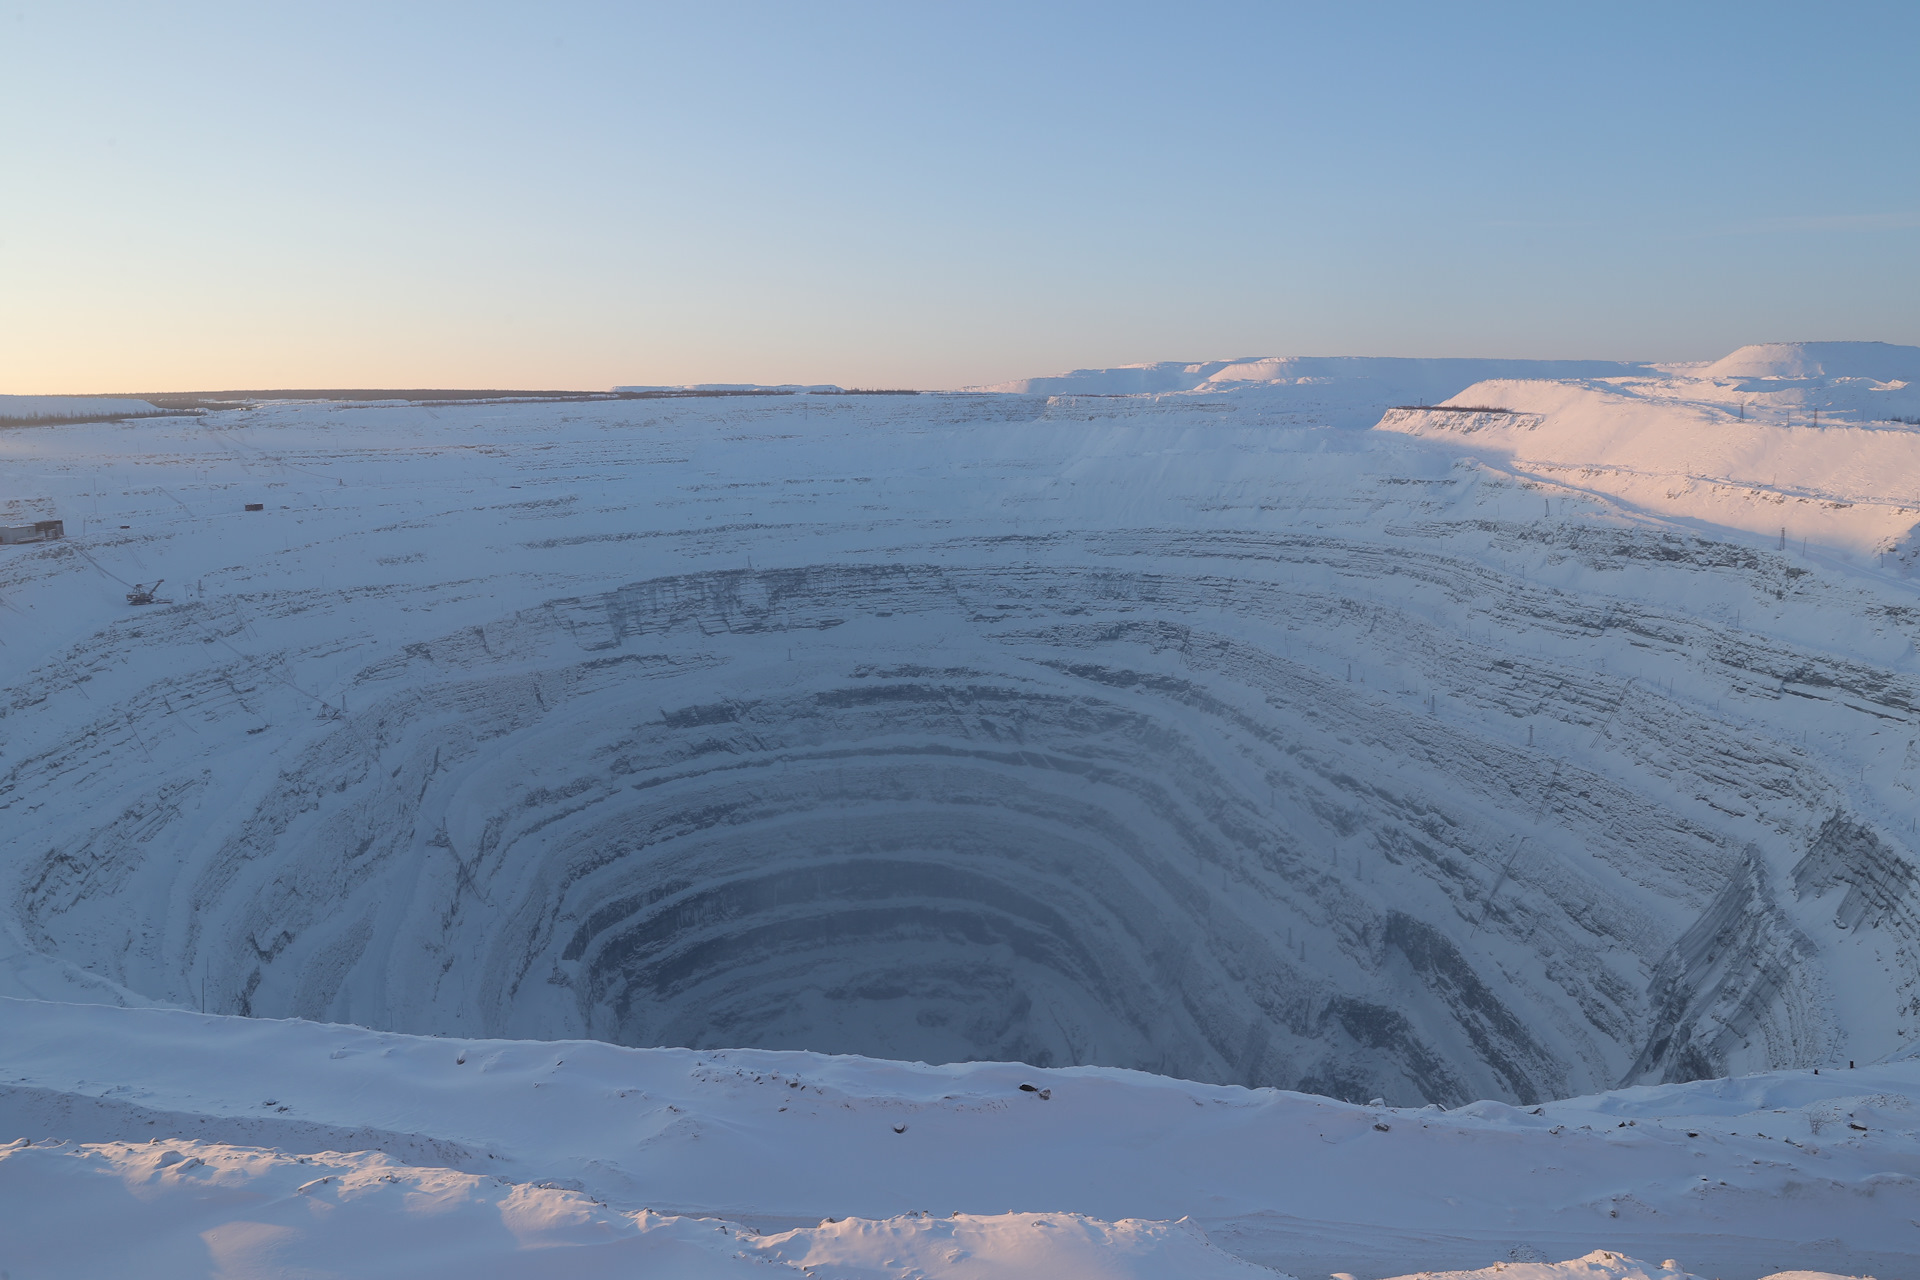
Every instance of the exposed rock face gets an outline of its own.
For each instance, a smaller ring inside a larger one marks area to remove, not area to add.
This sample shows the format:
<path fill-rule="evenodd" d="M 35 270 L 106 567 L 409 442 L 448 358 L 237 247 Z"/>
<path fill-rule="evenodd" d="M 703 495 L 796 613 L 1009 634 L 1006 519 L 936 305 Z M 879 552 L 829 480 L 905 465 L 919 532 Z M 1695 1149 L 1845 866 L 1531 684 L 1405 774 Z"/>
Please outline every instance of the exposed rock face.
<path fill-rule="evenodd" d="M 1675 1082 L 1722 1075 L 1724 1066 L 1761 1039 L 1767 1056 L 1789 1056 L 1819 1038 L 1818 991 L 1810 989 L 1811 968 L 1806 962 L 1817 952 L 1813 942 L 1797 929 L 1774 901 L 1764 861 L 1751 849 L 1711 905 L 1656 966 L 1651 988 L 1653 1037 L 1627 1077 Z"/>
<path fill-rule="evenodd" d="M 1399 1102 L 1534 1101 L 1608 1086 L 1884 1052 L 1910 1031 L 1915 870 L 1894 817 L 1906 765 L 1860 744 L 1912 734 L 1911 607 L 1762 547 L 1619 519 L 1568 493 L 1522 489 L 1423 440 L 1347 443 L 1172 425 L 1016 428 L 935 401 L 841 409 L 841 427 L 801 426 L 796 405 L 654 407 L 650 471 L 605 467 L 598 407 L 502 407 L 496 431 L 557 450 L 485 462 L 514 481 L 557 471 L 569 496 L 482 506 L 459 497 L 374 535 L 300 532 L 333 587 L 233 581 L 48 651 L 13 687 L 1 799 L 14 918 L 34 948 L 155 999 L 416 1031 L 1097 1064 Z M 757 442 L 713 459 L 713 413 Z M 734 487 L 696 524 L 669 502 L 704 500 L 718 476 Z M 1874 1025 L 1829 999 L 1836 982 L 1867 990 Z M 929 451 L 965 483 L 921 480 Z M 1872 930 L 1891 945 L 1874 961 L 1854 941 Z M 441 565 L 461 539 L 484 558 Z M 807 502 L 780 508 L 797 474 Z"/>
<path fill-rule="evenodd" d="M 1909 859 L 1881 840 L 1871 827 L 1848 820 L 1845 814 L 1836 813 L 1821 826 L 1806 856 L 1792 868 L 1793 887 L 1797 896 L 1821 895 L 1839 886 L 1847 890 L 1834 913 L 1833 923 L 1844 930 L 1890 926 L 1899 937 L 1914 937 L 1920 931 L 1920 871 Z"/>

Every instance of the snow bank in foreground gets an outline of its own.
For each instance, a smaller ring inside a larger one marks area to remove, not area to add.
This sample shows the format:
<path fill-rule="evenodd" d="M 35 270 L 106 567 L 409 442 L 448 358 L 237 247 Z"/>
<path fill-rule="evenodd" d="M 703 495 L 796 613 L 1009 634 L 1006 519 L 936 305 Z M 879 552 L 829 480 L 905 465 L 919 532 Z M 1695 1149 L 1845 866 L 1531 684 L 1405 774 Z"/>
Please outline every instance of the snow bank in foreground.
<path fill-rule="evenodd" d="M 815 1276 L 1225 1276 L 1258 1274 L 1247 1261 L 1299 1275 L 1398 1275 L 1416 1268 L 1612 1253 L 1686 1260 L 1708 1277 L 1748 1280 L 1796 1265 L 1915 1275 L 1911 1220 L 1920 1220 L 1920 1061 L 1640 1088 L 1524 1108 L 1486 1101 L 1450 1111 L 1353 1105 L 1287 1091 L 1203 1085 L 1123 1070 L 980 1063 L 933 1066 L 796 1052 L 630 1049 L 592 1042 L 525 1042 L 407 1036 L 343 1026 L 0 999 L 0 1136 L 29 1138 L 0 1164 L 0 1202 L 54 1275 L 112 1274 L 114 1258 L 190 1258 L 202 1240 L 232 1275 L 297 1261 L 317 1274 L 383 1274 L 371 1259 L 441 1259 L 448 1274 L 513 1275 L 528 1251 L 579 1250 L 569 1276 L 644 1262 L 677 1274 L 730 1276 L 741 1258 L 814 1268 Z M 1539 1279 L 1621 1280 L 1663 1272 L 1591 1257 Z"/>
<path fill-rule="evenodd" d="M 985 1280 L 993 1276 L 1066 1280 L 1291 1280 L 1284 1274 L 1217 1249 L 1192 1222 L 1102 1221 L 1073 1213 L 908 1214 L 886 1219 L 844 1219 L 768 1234 L 726 1220 L 616 1209 L 580 1192 L 401 1164 L 377 1153 L 301 1155 L 194 1141 L 144 1143 L 0 1145 L 0 1193 L 12 1221 L 7 1260 L 21 1275 L 60 1276 L 125 1273 L 136 1240 L 140 1274 L 153 1280 L 281 1275 L 377 1277 L 459 1276 L 467 1280 L 565 1275 L 574 1280 L 596 1277 L 913 1277 L 917 1280 Z M 1700 1280 L 1671 1259 L 1656 1267 L 1615 1251 L 1596 1251 L 1562 1263 L 1505 1263 L 1476 1271 L 1424 1272 L 1400 1280 Z M 1830 1272 L 1779 1272 L 1768 1280 L 1841 1280 Z"/>
<path fill-rule="evenodd" d="M 161 409 L 145 401 L 115 397 L 0 395 L 0 421 L 20 421 L 78 419 L 96 419 L 104 417 L 141 416 L 163 413 Z"/>
<path fill-rule="evenodd" d="M 1559 1263 L 1525 1263 L 1503 1264 L 1475 1271 L 1423 1272 L 1396 1280 L 1691 1280 L 1690 1275 L 1674 1260 L 1668 1259 L 1657 1268 L 1619 1253 L 1601 1250 L 1583 1257 Z M 1765 1280 L 1846 1280 L 1827 1272 L 1794 1271 L 1777 1273 Z"/>
<path fill-rule="evenodd" d="M 1131 1278 L 1145 1280 L 1276 1280 L 1277 1273 L 1225 1254 L 1189 1223 L 1103 1222 L 1072 1214 L 910 1215 L 882 1221 L 849 1219 L 765 1235 L 726 1221 L 616 1209 L 579 1192 L 397 1163 L 378 1153 L 290 1155 L 263 1149 L 190 1141 L 0 1146 L 0 1196 L 11 1222 L 5 1260 L 22 1277 L 127 1274 L 136 1256 L 139 1274 L 152 1280 L 207 1276 L 502 1277 L 693 1277 L 844 1276 Z M 1639 1277 L 1638 1271 L 1613 1271 L 1605 1280 Z"/>
<path fill-rule="evenodd" d="M 571 1280 L 658 1275 L 692 1278 L 794 1276 L 969 1280 L 1012 1277 L 1061 1280 L 1293 1280 L 1282 1272 L 1239 1259 L 1214 1246 L 1193 1222 L 1103 1221 L 1071 1213 L 908 1214 L 888 1219 L 844 1219 L 768 1234 L 725 1220 L 616 1209 L 579 1192 L 396 1163 L 377 1153 L 302 1155 L 192 1141 L 35 1145 L 20 1141 L 0 1147 L 0 1194 L 13 1220 L 7 1259 L 25 1275 L 58 1277 L 124 1273 L 137 1251 L 139 1274 L 152 1280 L 209 1276 L 461 1277 L 466 1280 L 565 1275 Z M 1423 1272 L 1399 1280 L 1701 1280 L 1672 1259 L 1655 1266 L 1611 1250 L 1559 1263 L 1504 1263 L 1475 1271 Z M 1831 1272 L 1779 1272 L 1767 1280 L 1844 1280 Z"/>

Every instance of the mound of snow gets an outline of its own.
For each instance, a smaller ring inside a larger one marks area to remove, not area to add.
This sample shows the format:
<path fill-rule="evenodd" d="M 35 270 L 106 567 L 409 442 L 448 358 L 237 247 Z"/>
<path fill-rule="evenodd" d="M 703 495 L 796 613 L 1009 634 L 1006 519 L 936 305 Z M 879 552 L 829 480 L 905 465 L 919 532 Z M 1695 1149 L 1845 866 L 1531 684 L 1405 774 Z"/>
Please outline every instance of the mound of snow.
<path fill-rule="evenodd" d="M 406 1166 L 373 1152 L 299 1154 L 186 1140 L 86 1144 L 16 1142 L 0 1148 L 0 1198 L 8 1207 L 6 1260 L 14 1274 L 57 1277 L 134 1274 L 160 1280 L 226 1276 L 378 1277 L 459 1276 L 466 1280 L 659 1276 L 753 1280 L 773 1276 L 918 1276 L 933 1280 L 1002 1276 L 1162 1280 L 1281 1280 L 1277 1273 L 1221 1252 L 1190 1222 L 1103 1222 L 1072 1214 L 910 1215 L 881 1221 L 846 1219 L 765 1235 L 731 1221 L 616 1209 L 577 1191 L 439 1169 Z"/>
<path fill-rule="evenodd" d="M 1673 1260 L 1667 1260 L 1657 1267 L 1616 1252 L 1597 1250 L 1583 1257 L 1558 1263 L 1532 1262 L 1503 1263 L 1487 1268 L 1469 1271 L 1423 1272 L 1395 1280 L 1698 1280 Z M 1764 1280 L 1853 1280 L 1827 1272 L 1796 1271 L 1776 1273 Z"/>
<path fill-rule="evenodd" d="M 83 1221 L 120 1221 L 121 1233 L 97 1247 L 164 1256 L 170 1240 L 278 1240 L 306 1265 L 353 1271 L 355 1235 L 410 1256 L 496 1264 L 516 1250 L 569 1245 L 624 1261 L 707 1247 L 831 1274 L 1216 1276 L 1254 1274 L 1208 1246 L 1298 1275 L 1471 1266 L 1502 1258 L 1569 1258 L 1598 1249 L 1711 1264 L 1706 1274 L 1759 1276 L 1791 1265 L 1914 1270 L 1909 1219 L 1920 1218 L 1919 1061 L 1636 1088 L 1524 1108 L 1484 1103 L 1453 1111 L 1356 1105 L 1287 1091 L 1203 1085 L 1123 1070 L 978 1063 L 940 1067 L 798 1052 L 621 1048 L 604 1044 L 404 1036 L 322 1024 L 0 999 L 0 1133 L 40 1141 L 10 1150 L 0 1186 L 14 1222 L 45 1224 L 47 1246 L 77 1248 Z M 1539 1273 L 1554 1280 L 1652 1276 L 1623 1269 Z M 766 1235 L 724 1231 L 698 1218 L 744 1223 Z M 54 1274 L 111 1274 L 106 1265 Z"/>
<path fill-rule="evenodd" d="M 1438 402 L 1477 382 L 1493 378 L 1555 379 L 1621 377 L 1651 373 L 1651 366 L 1600 361 L 1556 361 L 1350 357 L 1251 357 L 1207 362 L 1165 362 L 1083 370 L 965 389 L 978 392 L 1040 395 L 1069 400 L 1075 397 L 1155 397 L 1169 408 L 1200 397 L 1219 407 L 1253 415 L 1273 426 L 1363 429 L 1374 424 L 1385 410 L 1397 404 Z"/>
<path fill-rule="evenodd" d="M 1920 367 L 1914 383 L 1769 372 L 1760 383 L 1733 384 L 1707 376 L 1556 381 L 1495 379 L 1474 384 L 1450 399 L 1451 410 L 1389 410 L 1377 424 L 1381 429 L 1457 443 L 1537 480 L 1623 502 L 1646 513 L 1738 529 L 1798 546 L 1801 541 L 1865 559 L 1910 557 L 1920 516 L 1920 432 L 1903 419 L 1920 414 Z M 1859 344 L 1798 344 L 1777 359 L 1733 355 L 1711 368 L 1785 369 L 1866 368 L 1820 354 L 1820 348 L 1878 349 L 1878 372 L 1891 378 L 1907 352 L 1920 364 L 1920 348 Z M 1498 412 L 1461 412 L 1470 406 Z"/>
<path fill-rule="evenodd" d="M 979 392 L 1059 395 L 1129 395 L 1217 391 L 1340 380 L 1356 380 L 1445 397 L 1472 383 L 1491 378 L 1564 378 L 1625 376 L 1646 371 L 1649 366 L 1605 361 L 1579 361 L 1366 357 L 1245 357 L 1236 359 L 1200 362 L 1158 362 L 1089 369 L 963 389 Z"/>
<path fill-rule="evenodd" d="M 108 417 L 127 417 L 159 414 L 165 412 L 147 401 L 117 397 L 0 395 L 0 422 L 53 421 L 79 419 L 95 420 Z"/>
<path fill-rule="evenodd" d="M 962 388 L 972 392 L 1027 394 L 1129 395 L 1191 391 L 1203 386 L 1212 375 L 1228 367 L 1247 362 L 1236 361 L 1189 362 L 1167 361 L 1132 364 L 1108 368 L 1080 369 L 1065 373 Z"/>
<path fill-rule="evenodd" d="M 1875 341 L 1811 342 L 1754 344 L 1745 346 L 1699 370 L 1700 376 L 1710 378 L 1756 379 L 1767 378 L 1861 378 L 1884 382 L 1920 382 L 1920 348 Z"/>

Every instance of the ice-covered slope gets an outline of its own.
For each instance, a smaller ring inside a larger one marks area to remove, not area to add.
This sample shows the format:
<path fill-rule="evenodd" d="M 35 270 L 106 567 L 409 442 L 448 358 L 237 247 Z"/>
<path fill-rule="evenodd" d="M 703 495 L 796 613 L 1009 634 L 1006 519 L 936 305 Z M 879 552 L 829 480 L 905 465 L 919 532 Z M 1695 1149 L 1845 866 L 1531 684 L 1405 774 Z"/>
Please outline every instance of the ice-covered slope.
<path fill-rule="evenodd" d="M 1491 379 L 1466 388 L 1447 403 L 1499 409 L 1499 413 L 1390 410 L 1381 427 L 1450 441 L 1535 479 L 1624 501 L 1639 511 L 1765 535 L 1797 545 L 1802 541 L 1864 561 L 1912 568 L 1920 519 L 1920 348 L 1874 343 L 1804 343 L 1749 347 L 1704 368 L 1679 367 L 1660 377 L 1548 382 Z"/>
<path fill-rule="evenodd" d="M 1652 372 L 1649 366 L 1616 362 L 1473 359 L 1421 359 L 1365 357 L 1268 357 L 1192 363 L 1166 362 L 1080 370 L 1053 376 L 1020 379 L 970 390 L 987 392 L 1072 397 L 1149 395 L 1212 400 L 1214 410 L 1227 406 L 1283 426 L 1371 427 L 1383 411 L 1398 404 L 1438 402 L 1476 382 L 1496 378 L 1562 379 L 1619 377 Z"/>
<path fill-rule="evenodd" d="M 135 1248 L 156 1275 L 207 1274 L 208 1253 L 234 1271 L 271 1261 L 362 1274 L 527 1274 L 534 1259 L 572 1276 L 654 1264 L 676 1274 L 780 1274 L 736 1265 L 813 1265 L 817 1276 L 1256 1276 L 1244 1259 L 1304 1277 L 1342 1271 L 1363 1275 L 1577 1257 L 1597 1249 L 1686 1263 L 1699 1275 L 1744 1280 L 1796 1266 L 1900 1277 L 1920 1263 L 1910 1219 L 1920 1218 L 1919 1063 L 1795 1072 L 1619 1092 L 1521 1109 L 1495 1104 L 1409 1110 L 1088 1068 L 1042 1071 L 1005 1063 L 938 1067 L 796 1053 L 622 1049 L 602 1044 L 417 1038 L 335 1026 L 0 1000 L 0 1134 L 34 1140 L 0 1152 L 16 1274 L 95 1275 Z M 1661 1269 L 1593 1258 L 1537 1279 L 1658 1276 Z M 19 1250 L 66 1265 L 29 1270 Z"/>
<path fill-rule="evenodd" d="M 1447 395 L 1463 386 L 1491 378 L 1539 378 L 1616 377 L 1645 372 L 1650 366 L 1620 362 L 1577 360 L 1512 360 L 1467 358 L 1297 357 L 1253 357 L 1207 362 L 1157 362 L 1076 371 L 969 388 L 973 391 L 1049 395 L 1120 395 L 1224 390 L 1317 383 L 1352 382 L 1390 388 L 1429 389 L 1445 386 Z"/>

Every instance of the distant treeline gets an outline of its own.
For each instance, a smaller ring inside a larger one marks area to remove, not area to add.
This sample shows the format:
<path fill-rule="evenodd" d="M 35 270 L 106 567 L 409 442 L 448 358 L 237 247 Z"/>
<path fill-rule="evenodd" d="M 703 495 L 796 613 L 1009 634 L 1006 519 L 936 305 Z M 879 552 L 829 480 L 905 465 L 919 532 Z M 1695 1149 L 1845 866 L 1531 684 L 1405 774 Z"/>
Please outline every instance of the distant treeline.
<path fill-rule="evenodd" d="M 677 398 L 760 397 L 799 395 L 801 388 L 783 387 L 753 388 L 680 388 L 601 392 L 556 390 L 468 389 L 272 389 L 169 393 L 109 393 L 104 398 L 145 401 L 168 414 L 193 413 L 236 409 L 264 401 L 401 402 L 440 405 L 503 403 L 582 403 Z M 112 422 L 127 417 L 156 415 L 95 414 L 72 417 L 0 418 L 0 427 L 46 425 L 55 422 Z M 921 390 L 899 388 L 852 388 L 810 392 L 814 395 L 917 396 Z"/>
<path fill-rule="evenodd" d="M 170 411 L 194 411 L 231 409 L 262 401 L 291 400 L 355 402 L 391 401 L 440 405 L 506 403 L 584 403 L 663 398 L 691 398 L 741 396 L 780 396 L 797 394 L 792 388 L 670 389 L 635 391 L 586 391 L 487 389 L 335 389 L 278 389 L 119 395 L 114 398 L 140 399 Z"/>
<path fill-rule="evenodd" d="M 36 416 L 32 417 L 0 416 L 0 429 L 109 423 L 150 420 L 183 416 L 177 413 L 154 414 L 150 413 L 129 414 L 88 414 L 65 416 Z"/>
<path fill-rule="evenodd" d="M 282 389 L 236 390 L 183 393 L 130 393 L 114 397 L 143 400 L 162 408 L 176 410 L 225 409 L 252 402 L 275 400 L 356 401 L 406 401 L 418 403 L 468 403 L 498 401 L 590 401 L 622 398 L 614 393 L 551 390 L 372 389 L 335 388 L 331 389 Z"/>
<path fill-rule="evenodd" d="M 781 388 L 742 388 L 738 389 L 676 389 L 629 392 L 618 392 L 603 398 L 620 399 L 697 398 L 752 396 L 789 396 L 797 394 L 796 390 Z"/>

